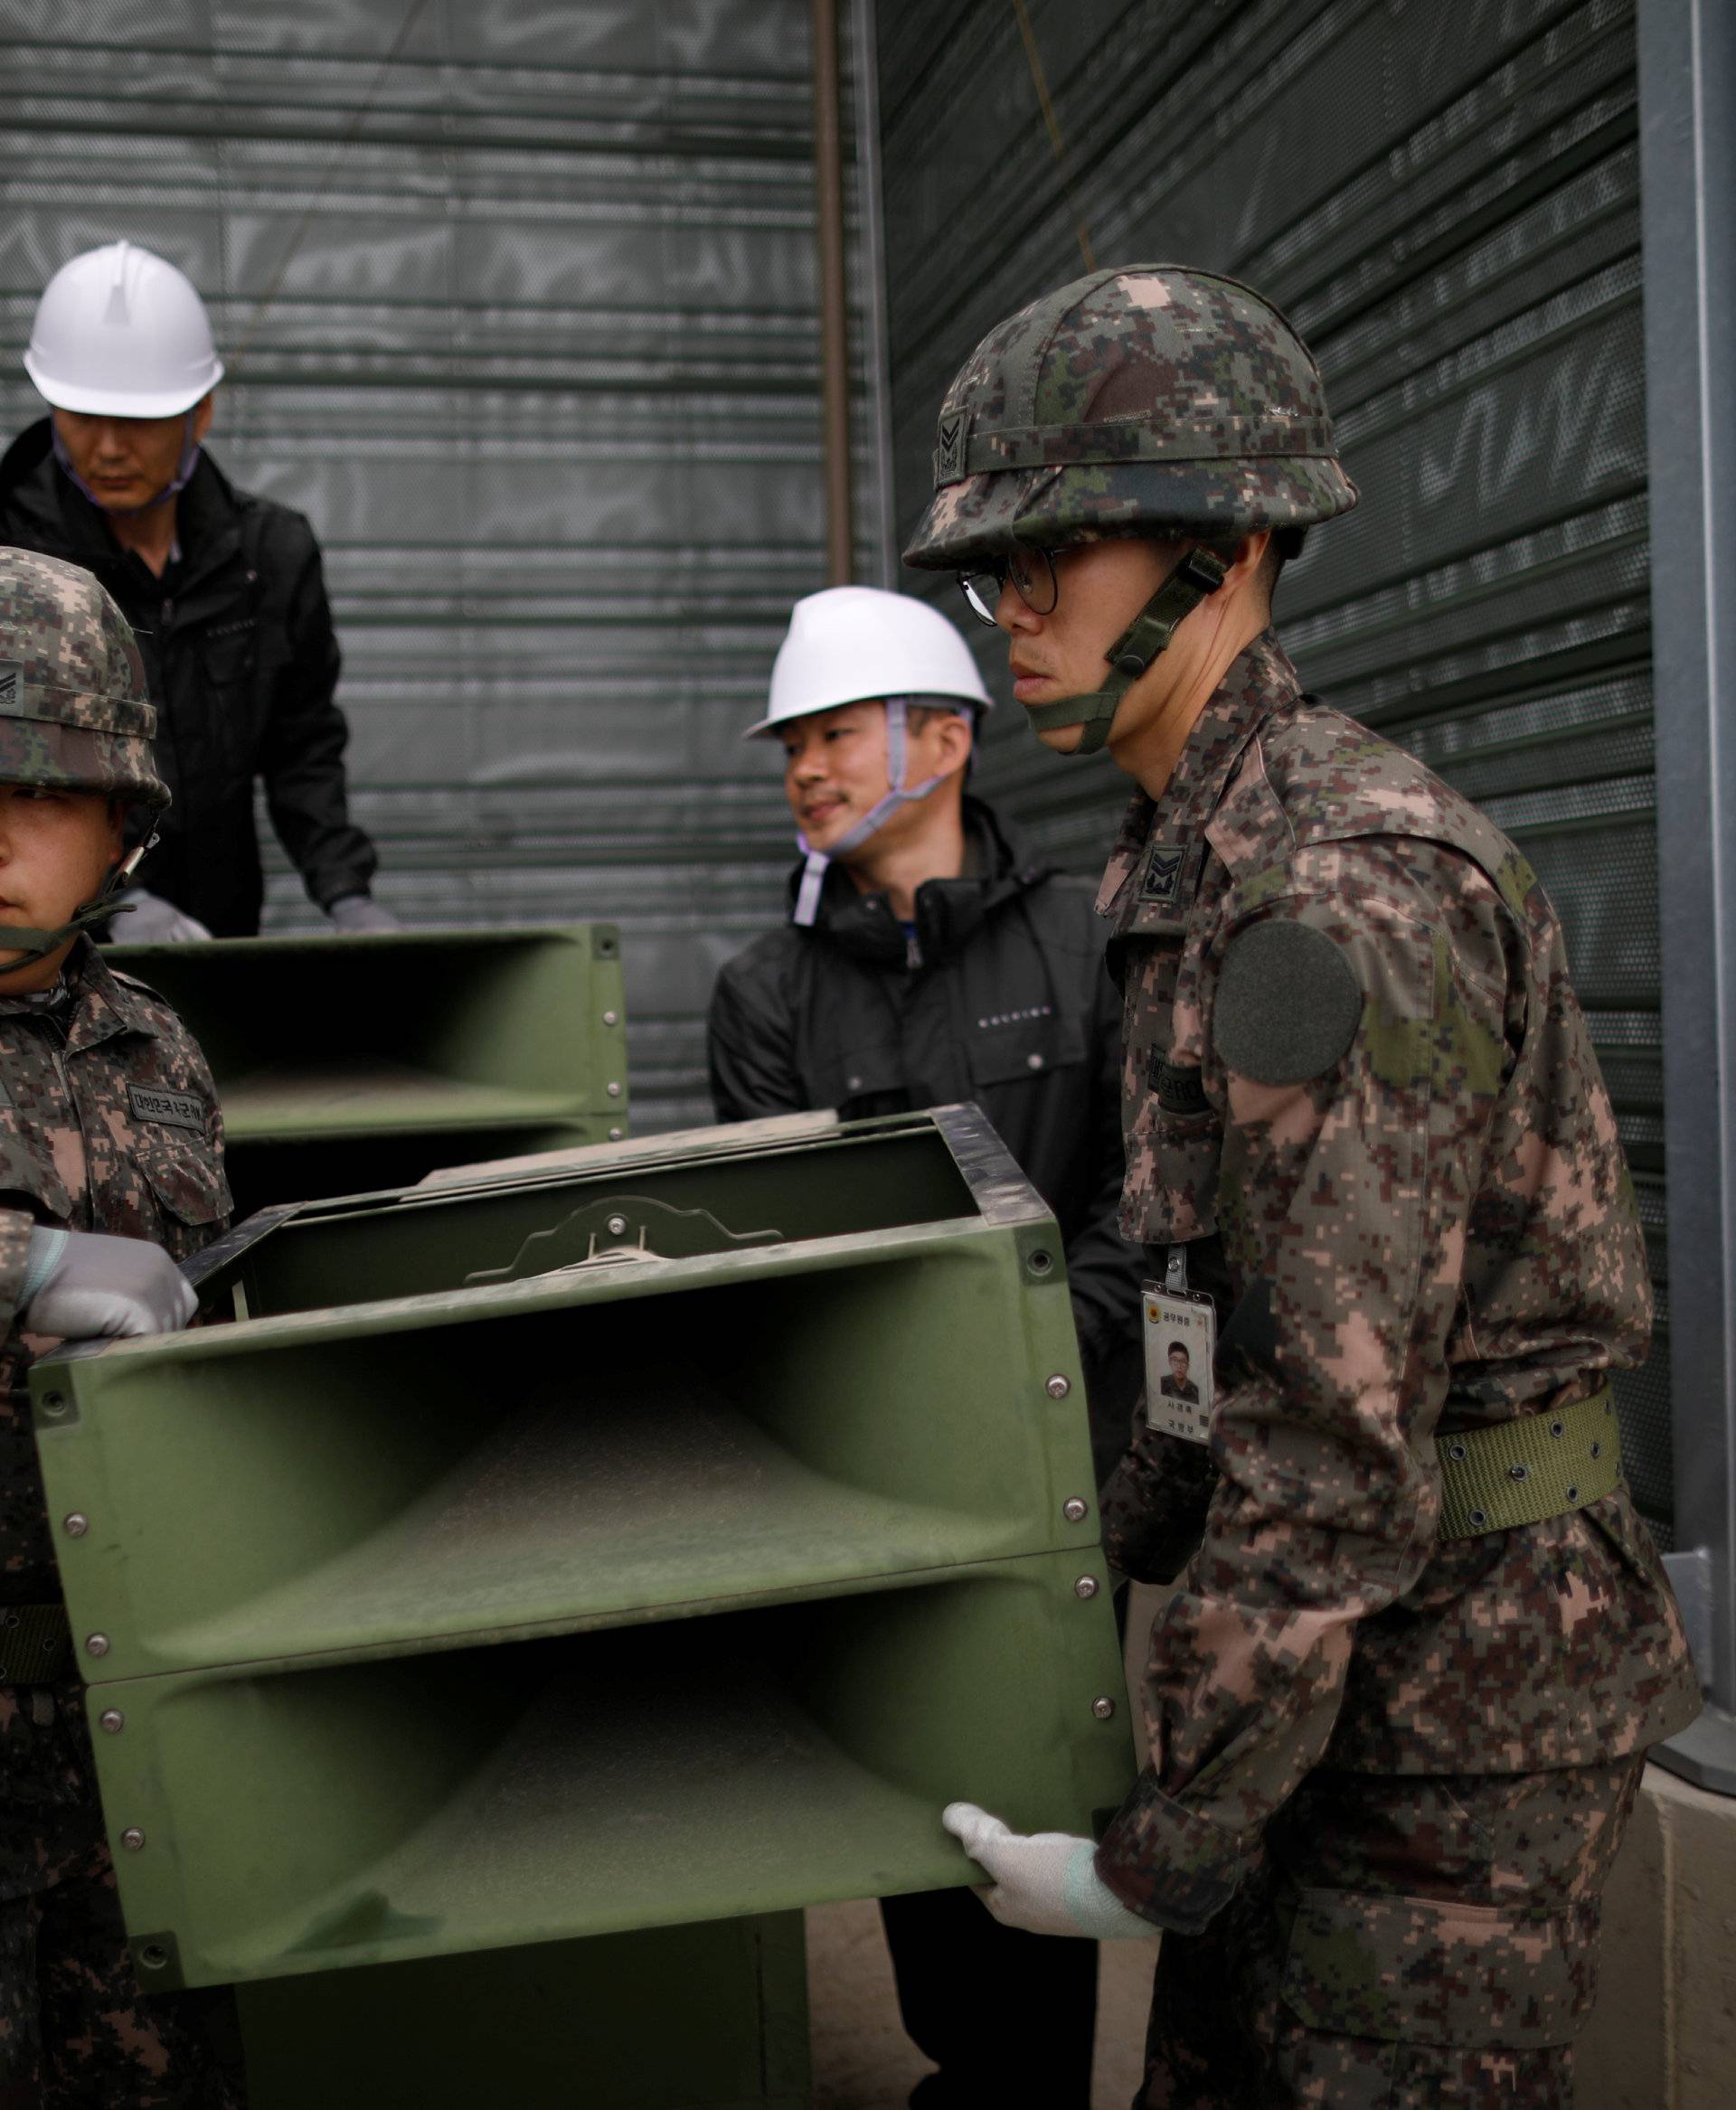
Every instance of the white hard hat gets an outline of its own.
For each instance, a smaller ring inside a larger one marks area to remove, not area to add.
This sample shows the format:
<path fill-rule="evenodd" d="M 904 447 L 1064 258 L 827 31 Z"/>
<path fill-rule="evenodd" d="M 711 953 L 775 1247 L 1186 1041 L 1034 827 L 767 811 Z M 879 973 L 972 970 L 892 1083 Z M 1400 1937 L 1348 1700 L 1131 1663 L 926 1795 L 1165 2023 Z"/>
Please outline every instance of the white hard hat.
<path fill-rule="evenodd" d="M 743 737 L 764 736 L 789 720 L 853 702 L 892 697 L 952 699 L 970 708 L 989 708 L 992 702 L 974 660 L 957 627 L 934 608 L 912 597 L 868 587 L 846 586 L 826 589 L 797 602 L 771 674 L 769 713 Z"/>
<path fill-rule="evenodd" d="M 52 406 L 74 412 L 140 418 L 169 417 L 187 411 L 215 386 L 223 374 L 203 301 L 188 278 L 174 264 L 121 240 L 75 257 L 51 279 L 39 303 L 24 364 L 33 382 Z"/>

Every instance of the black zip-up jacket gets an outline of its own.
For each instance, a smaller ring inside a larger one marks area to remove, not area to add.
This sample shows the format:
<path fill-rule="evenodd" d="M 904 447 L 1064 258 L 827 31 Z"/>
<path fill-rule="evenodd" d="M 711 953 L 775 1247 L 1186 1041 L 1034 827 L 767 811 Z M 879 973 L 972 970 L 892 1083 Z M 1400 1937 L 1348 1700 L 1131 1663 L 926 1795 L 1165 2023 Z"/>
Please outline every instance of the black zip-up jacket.
<path fill-rule="evenodd" d="M 841 866 L 829 870 L 814 928 L 788 925 L 756 940 L 722 967 L 712 993 L 707 1049 L 715 1112 L 725 1121 L 818 1107 L 858 1117 L 967 1100 L 979 1104 L 1055 1217 L 1062 1236 L 1092 1410 L 1093 1446 L 1100 1482 L 1124 1449 L 1139 1376 L 1139 1291 L 1144 1258 L 1116 1229 L 1125 1163 L 1119 1108 L 1120 1000 L 1103 965 L 1104 938 L 1090 881 L 1060 875 L 983 802 L 966 797 L 967 873 L 927 882 L 917 891 L 911 939 L 881 895 L 861 895 Z"/>
<path fill-rule="evenodd" d="M 0 541 L 85 566 L 112 594 L 137 632 L 158 719 L 156 764 L 174 797 L 138 881 L 225 937 L 257 934 L 264 890 L 251 789 L 261 779 L 274 829 L 319 907 L 367 890 L 377 862 L 370 839 L 349 819 L 344 759 L 348 728 L 333 698 L 341 665 L 316 539 L 305 517 L 274 502 L 235 489 L 203 453 L 177 503 L 178 550 L 160 579 L 116 541 L 101 511 L 86 500 L 54 462 L 47 419 L 25 430 L 0 461 Z"/>

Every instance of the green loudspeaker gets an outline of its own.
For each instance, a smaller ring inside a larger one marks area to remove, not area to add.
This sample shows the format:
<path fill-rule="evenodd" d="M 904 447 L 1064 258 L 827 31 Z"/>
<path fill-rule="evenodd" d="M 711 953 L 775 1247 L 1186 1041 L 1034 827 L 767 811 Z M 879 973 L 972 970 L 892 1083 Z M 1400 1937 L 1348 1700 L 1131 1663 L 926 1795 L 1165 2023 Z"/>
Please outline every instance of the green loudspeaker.
<path fill-rule="evenodd" d="M 550 1150 L 626 1135 L 627 1115 L 625 1022 L 618 932 L 602 924 L 580 928 L 233 939 L 107 949 L 105 957 L 159 992 L 186 1021 L 210 1060 L 224 1114 L 230 1175 L 239 1214 L 307 1196 L 401 1186 L 439 1166 L 503 1152 Z"/>
<path fill-rule="evenodd" d="M 250 1983 L 239 1991 L 247 2051 L 248 2110 L 807 2110 L 810 2096 L 802 1915 L 793 1913 L 707 1923 Z"/>
<path fill-rule="evenodd" d="M 975 1108 L 854 1125 L 810 1116 L 504 1163 L 397 1192 L 267 1211 L 192 1263 L 206 1322 L 184 1334 L 60 1352 L 33 1373 L 37 1436 L 53 1515 L 86 1519 L 61 1544 L 63 1584 L 91 1691 L 100 1784 L 142 1983 L 259 1979 L 727 1917 L 972 1879 L 972 1867 L 937 1821 L 948 1798 L 977 1800 L 1022 1828 L 1084 1830 L 1127 1791 L 1132 1765 L 1063 1264 L 1054 1224 Z"/>

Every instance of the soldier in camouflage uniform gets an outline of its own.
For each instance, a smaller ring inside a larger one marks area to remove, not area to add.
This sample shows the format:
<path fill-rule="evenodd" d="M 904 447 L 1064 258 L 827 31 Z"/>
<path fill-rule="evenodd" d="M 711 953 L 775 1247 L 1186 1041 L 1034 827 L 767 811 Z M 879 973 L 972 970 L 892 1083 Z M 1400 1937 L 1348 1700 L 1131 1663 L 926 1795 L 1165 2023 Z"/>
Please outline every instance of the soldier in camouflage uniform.
<path fill-rule="evenodd" d="M 230 1210 L 217 1104 L 206 1062 L 178 1019 L 149 989 L 108 967 L 85 932 L 113 910 L 112 891 L 123 881 L 122 826 L 129 806 L 159 809 L 168 797 L 153 768 L 143 664 L 126 619 L 90 574 L 58 560 L 0 549 L 0 1303 L 6 1328 L 0 1394 L 0 2105 L 231 2106 L 242 2099 L 213 2046 L 231 2021 L 225 1994 L 138 1995 L 122 1926 L 23 1380 L 31 1355 L 57 1338 L 172 1330 L 187 1323 L 194 1302 L 175 1265 L 220 1232 Z"/>
<path fill-rule="evenodd" d="M 1055 1834 L 1024 1840 L 968 1804 L 946 1819 L 994 1879 L 989 1907 L 1014 1923 L 1104 1936 L 1163 1930 L 1143 2100 L 1149 2107 L 1567 2105 L 1573 2039 L 1593 2001 L 1600 1891 L 1631 1806 L 1645 1749 L 1693 1719 L 1700 1694 L 1672 1593 L 1622 1479 L 1608 1374 L 1644 1358 L 1652 1314 L 1645 1253 L 1614 1117 L 1570 982 L 1561 928 L 1535 874 L 1495 826 L 1411 758 L 1305 694 L 1269 625 L 1270 587 L 1302 531 L 1352 506 L 1315 364 L 1283 317 L 1250 289 L 1212 274 L 1157 266 L 1098 273 L 1033 304 L 988 335 L 955 381 L 939 417 L 935 495 L 906 561 L 964 573 L 967 596 L 1009 633 L 1016 695 L 1056 751 L 1109 750 L 1138 784 L 1099 895 L 1126 1002 L 1124 1234 L 1144 1244 L 1167 1309 L 1210 1298 L 1219 1327 L 1212 1418 L 1196 1443 L 1156 1393 L 1103 1506 L 1110 1559 L 1134 1577 L 1180 1583 L 1155 1622 L 1143 1696 L 1150 1762 L 1099 1847 Z"/>

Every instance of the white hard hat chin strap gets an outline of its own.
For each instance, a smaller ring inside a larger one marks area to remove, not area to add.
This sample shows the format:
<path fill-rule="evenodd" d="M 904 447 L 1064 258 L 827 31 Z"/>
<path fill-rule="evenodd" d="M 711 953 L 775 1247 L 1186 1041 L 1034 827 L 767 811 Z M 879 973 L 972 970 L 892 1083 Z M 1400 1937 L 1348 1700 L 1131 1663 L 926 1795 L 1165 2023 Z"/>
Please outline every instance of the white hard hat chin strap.
<path fill-rule="evenodd" d="M 827 870 L 832 861 L 863 847 L 901 805 L 926 799 L 953 771 L 942 771 L 910 789 L 901 787 L 908 758 L 908 697 L 895 696 L 885 699 L 889 789 L 874 806 L 826 852 L 815 851 L 798 831 L 797 844 L 807 859 L 791 920 L 798 927 L 808 928 L 815 924 Z"/>
<path fill-rule="evenodd" d="M 74 466 L 61 439 L 58 427 L 51 418 L 52 446 L 56 463 L 83 497 L 99 509 L 122 518 L 137 517 L 178 495 L 191 479 L 200 454 L 200 444 L 195 433 L 196 404 L 185 413 L 183 445 L 175 473 L 170 482 L 160 491 L 138 506 L 121 508 L 108 505 L 84 481 Z"/>

